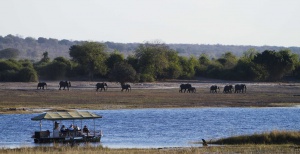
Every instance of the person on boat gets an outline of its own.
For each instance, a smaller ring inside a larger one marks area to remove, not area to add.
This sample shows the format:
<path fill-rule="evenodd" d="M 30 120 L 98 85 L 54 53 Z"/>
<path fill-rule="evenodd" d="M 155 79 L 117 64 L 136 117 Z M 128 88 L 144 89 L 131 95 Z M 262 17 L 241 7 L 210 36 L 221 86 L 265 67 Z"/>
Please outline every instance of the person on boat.
<path fill-rule="evenodd" d="M 86 125 L 85 125 L 83 129 L 83 133 L 87 133 L 88 135 L 89 131 L 89 130 Z"/>
<path fill-rule="evenodd" d="M 61 129 L 60 130 L 60 131 L 62 135 L 62 136 L 66 136 L 67 132 L 65 125 L 62 125 Z"/>
<path fill-rule="evenodd" d="M 54 128 L 54 130 L 59 130 L 59 123 L 55 121 Z"/>
<path fill-rule="evenodd" d="M 74 130 L 76 131 L 80 131 L 80 127 L 76 125 L 74 125 Z"/>
<path fill-rule="evenodd" d="M 72 123 L 68 129 L 69 130 L 68 133 L 69 131 L 69 136 L 74 136 L 74 125 Z"/>
<path fill-rule="evenodd" d="M 80 127 L 76 125 L 74 126 L 75 136 L 77 136 L 78 135 L 80 131 Z"/>
<path fill-rule="evenodd" d="M 70 131 L 73 131 L 74 129 L 74 125 L 72 123 L 69 128 Z"/>
<path fill-rule="evenodd" d="M 60 128 L 61 132 L 66 131 L 65 125 L 62 125 L 61 130 Z"/>

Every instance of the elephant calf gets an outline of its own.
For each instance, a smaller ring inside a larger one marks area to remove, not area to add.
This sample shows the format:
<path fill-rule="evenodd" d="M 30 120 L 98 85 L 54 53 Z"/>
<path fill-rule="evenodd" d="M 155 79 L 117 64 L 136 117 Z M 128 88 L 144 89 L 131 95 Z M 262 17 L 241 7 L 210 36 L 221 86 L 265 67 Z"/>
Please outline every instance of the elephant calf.
<path fill-rule="evenodd" d="M 44 82 L 39 82 L 37 86 L 37 89 L 44 89 L 45 86 L 47 90 L 47 84 Z"/>
<path fill-rule="evenodd" d="M 189 88 L 188 88 L 187 92 L 190 93 L 196 93 L 196 88 L 195 87 L 191 87 Z"/>

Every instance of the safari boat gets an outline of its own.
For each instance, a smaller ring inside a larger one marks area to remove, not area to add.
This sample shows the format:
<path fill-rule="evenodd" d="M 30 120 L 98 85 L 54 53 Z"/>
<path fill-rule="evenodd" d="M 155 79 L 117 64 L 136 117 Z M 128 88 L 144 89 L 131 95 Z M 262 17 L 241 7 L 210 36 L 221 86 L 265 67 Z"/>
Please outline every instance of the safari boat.
<path fill-rule="evenodd" d="M 64 143 L 85 142 L 100 142 L 102 136 L 102 132 L 101 130 L 97 132 L 96 133 L 95 124 L 95 119 L 100 118 L 102 118 L 102 116 L 86 111 L 74 111 L 70 112 L 47 112 L 32 118 L 31 119 L 31 120 L 36 121 L 40 121 L 40 129 L 39 131 L 35 131 L 33 136 L 31 137 L 33 138 L 35 143 Z M 84 131 L 84 129 L 75 129 L 62 131 L 59 125 L 62 121 L 69 120 L 73 120 L 73 124 L 75 119 L 76 120 L 81 120 L 81 127 L 79 128 L 83 128 L 82 125 L 82 120 L 86 120 L 88 119 L 93 119 L 94 123 L 94 130 L 92 131 Z M 43 120 L 52 121 L 54 126 L 52 131 L 48 130 L 42 130 L 42 122 Z"/>

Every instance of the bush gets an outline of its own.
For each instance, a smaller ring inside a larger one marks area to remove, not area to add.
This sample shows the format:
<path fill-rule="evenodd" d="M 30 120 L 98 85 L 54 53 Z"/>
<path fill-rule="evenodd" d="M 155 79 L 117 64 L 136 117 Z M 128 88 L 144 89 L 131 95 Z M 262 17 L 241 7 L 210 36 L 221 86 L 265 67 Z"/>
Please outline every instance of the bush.
<path fill-rule="evenodd" d="M 152 75 L 146 74 L 141 74 L 140 77 L 140 82 L 151 82 L 155 81 L 154 77 Z"/>
<path fill-rule="evenodd" d="M 300 132 L 298 131 L 272 131 L 268 133 L 266 133 L 249 135 L 245 135 L 232 137 L 216 140 L 218 141 L 213 141 L 210 143 L 217 144 L 300 144 Z"/>
<path fill-rule="evenodd" d="M 34 82 L 38 81 L 38 78 L 37 73 L 34 69 L 30 68 L 22 68 L 17 74 L 16 80 L 22 82 Z"/>
<path fill-rule="evenodd" d="M 16 79 L 18 72 L 14 70 L 7 70 L 5 71 L 1 71 L 0 74 L 0 81 L 4 81 L 7 82 L 12 81 L 16 81 Z"/>
<path fill-rule="evenodd" d="M 21 69 L 22 65 L 16 61 L 14 60 L 1 60 L 0 63 L 0 72 L 9 70 L 13 70 L 17 71 Z"/>

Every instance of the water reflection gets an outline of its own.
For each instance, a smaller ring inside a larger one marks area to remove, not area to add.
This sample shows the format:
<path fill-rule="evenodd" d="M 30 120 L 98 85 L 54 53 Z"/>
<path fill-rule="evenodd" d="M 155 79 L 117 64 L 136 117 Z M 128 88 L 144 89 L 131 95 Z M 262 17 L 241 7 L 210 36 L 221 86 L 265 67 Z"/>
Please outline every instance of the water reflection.
<path fill-rule="evenodd" d="M 169 147 L 181 147 L 200 146 L 191 144 L 191 142 L 200 141 L 202 137 L 208 140 L 237 135 L 257 133 L 274 130 L 299 130 L 299 114 L 300 108 L 295 107 L 291 108 L 199 108 L 169 109 L 145 109 L 123 110 L 90 110 L 104 117 L 101 119 L 96 119 L 96 130 L 102 129 L 104 135 L 101 140 L 101 144 L 105 147 L 116 148 L 120 148 L 124 147 L 129 148 L 139 147 L 144 148 Z M 0 136 L 0 147 L 7 147 L 34 146 L 32 138 L 33 132 L 40 129 L 39 122 L 29 120 L 39 114 L 15 114 L 13 115 L 0 115 L 0 129 L 3 130 Z M 78 120 L 73 122 L 79 126 L 84 125 L 93 126 L 93 120 L 86 120 L 82 121 Z M 43 121 L 42 125 L 44 130 L 52 130 L 53 122 L 49 121 Z M 68 126 L 74 121 L 62 121 L 60 123 Z"/>

